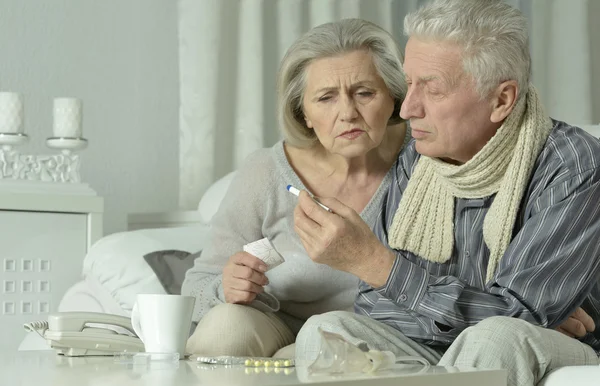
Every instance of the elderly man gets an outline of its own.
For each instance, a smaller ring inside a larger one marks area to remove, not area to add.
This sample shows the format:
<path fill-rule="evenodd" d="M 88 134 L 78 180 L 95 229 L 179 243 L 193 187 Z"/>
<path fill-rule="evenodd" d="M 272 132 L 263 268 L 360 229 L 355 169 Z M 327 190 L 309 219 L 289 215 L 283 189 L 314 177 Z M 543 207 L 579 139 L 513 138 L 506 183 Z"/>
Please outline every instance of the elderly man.
<path fill-rule="evenodd" d="M 423 357 L 433 364 L 509 369 L 509 385 L 533 385 L 554 368 L 569 365 L 599 364 L 600 334 L 592 321 L 578 340 L 554 330 L 580 307 L 598 324 L 600 318 L 600 141 L 576 127 L 548 118 L 534 88 L 529 84 L 530 62 L 526 21 L 519 11 L 499 1 L 437 1 L 407 16 L 403 27 L 408 38 L 404 68 L 409 89 L 399 115 L 410 121 L 413 139 L 399 157 L 396 173 L 373 233 L 352 210 L 333 199 L 321 199 L 334 213 L 325 212 L 304 191 L 295 210 L 295 227 L 312 260 L 352 273 L 361 279 L 354 313 L 332 312 L 310 318 L 297 337 L 296 358 L 308 361 L 318 356 L 320 338 L 316 327 L 339 333 L 355 344 L 367 343 L 370 348 Z"/>

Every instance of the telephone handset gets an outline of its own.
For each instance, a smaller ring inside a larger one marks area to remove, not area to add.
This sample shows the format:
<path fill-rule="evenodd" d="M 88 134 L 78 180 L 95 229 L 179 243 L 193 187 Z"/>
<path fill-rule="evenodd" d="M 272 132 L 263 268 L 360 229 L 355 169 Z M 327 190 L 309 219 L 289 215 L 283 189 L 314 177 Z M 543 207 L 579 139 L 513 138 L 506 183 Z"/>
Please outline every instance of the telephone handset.
<path fill-rule="evenodd" d="M 69 356 L 112 355 L 119 352 L 144 352 L 144 344 L 135 334 L 129 318 L 117 315 L 89 312 L 61 312 L 50 314 L 47 321 L 32 322 L 24 325 L 25 330 L 36 332 L 50 343 L 51 347 L 57 350 L 58 354 Z"/>

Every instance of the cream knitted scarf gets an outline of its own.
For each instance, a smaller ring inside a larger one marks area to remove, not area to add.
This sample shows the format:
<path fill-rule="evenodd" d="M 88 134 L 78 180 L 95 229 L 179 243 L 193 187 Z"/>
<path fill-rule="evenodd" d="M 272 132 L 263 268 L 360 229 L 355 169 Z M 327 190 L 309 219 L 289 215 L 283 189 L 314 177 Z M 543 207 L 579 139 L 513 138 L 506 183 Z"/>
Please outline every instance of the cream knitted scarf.
<path fill-rule="evenodd" d="M 550 132 L 552 123 L 541 105 L 536 90 L 530 85 L 528 94 L 518 101 L 514 109 L 491 140 L 468 162 L 460 166 L 449 164 L 437 159 L 422 156 L 416 166 L 396 212 L 388 235 L 389 245 L 395 249 L 409 251 L 425 259 L 440 263 L 448 261 L 452 255 L 454 240 L 454 198 L 475 199 L 497 194 L 484 220 L 483 235 L 490 252 L 486 281 L 492 280 L 498 262 L 510 243 L 515 220 L 536 159 Z"/>

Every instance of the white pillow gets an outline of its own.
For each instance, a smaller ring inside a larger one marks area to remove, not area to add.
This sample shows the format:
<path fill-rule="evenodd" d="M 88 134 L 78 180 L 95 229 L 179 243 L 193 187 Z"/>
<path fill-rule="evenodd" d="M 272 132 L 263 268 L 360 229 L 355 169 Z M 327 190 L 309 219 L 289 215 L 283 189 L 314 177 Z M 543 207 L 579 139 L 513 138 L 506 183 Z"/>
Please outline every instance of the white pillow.
<path fill-rule="evenodd" d="M 83 278 L 91 277 L 111 294 L 114 299 L 126 313 L 130 312 L 136 297 L 137 293 L 153 293 L 164 294 L 165 292 L 154 272 L 144 259 L 143 256 L 151 252 L 170 249 L 186 251 L 192 253 L 198 252 L 204 247 L 208 234 L 209 227 L 203 224 L 191 226 L 172 228 L 145 229 L 112 234 L 104 237 L 94 244 L 85 256 L 83 264 Z"/>
<path fill-rule="evenodd" d="M 153 251 L 172 249 L 186 251 L 192 253 L 198 252 L 204 247 L 208 234 L 209 228 L 208 224 L 219 206 L 236 172 L 231 172 L 214 183 L 206 192 L 200 201 L 198 208 L 203 224 L 183 227 L 171 228 L 144 229 L 113 234 L 104 237 L 95 243 L 84 258 L 83 271 L 84 277 L 91 277 L 109 292 L 126 314 L 131 311 L 137 293 L 166 293 L 151 268 L 142 257 Z"/>
<path fill-rule="evenodd" d="M 218 209 L 223 198 L 228 189 L 230 184 L 236 173 L 235 170 L 215 182 L 210 186 L 201 199 L 198 206 L 198 211 L 200 214 L 201 218 L 204 223 L 208 224 Z"/>

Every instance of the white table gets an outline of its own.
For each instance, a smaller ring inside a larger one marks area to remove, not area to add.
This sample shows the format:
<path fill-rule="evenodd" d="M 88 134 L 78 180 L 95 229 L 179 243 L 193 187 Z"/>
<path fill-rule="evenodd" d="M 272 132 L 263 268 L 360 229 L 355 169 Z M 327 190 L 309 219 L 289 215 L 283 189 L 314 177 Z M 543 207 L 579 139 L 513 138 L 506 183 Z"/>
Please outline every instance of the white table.
<path fill-rule="evenodd" d="M 70 358 L 56 355 L 53 351 L 16 352 L 12 355 L 3 354 L 0 358 L 0 371 L 2 384 L 11 385 L 59 385 L 63 386 L 78 385 L 145 385 L 167 386 L 204 385 L 218 386 L 261 385 L 265 386 L 309 384 L 328 386 L 353 386 L 357 385 L 380 386 L 481 386 L 506 386 L 506 372 L 502 370 L 484 370 L 435 367 L 403 366 L 369 375 L 364 374 L 344 377 L 310 377 L 306 375 L 306 369 L 298 367 L 280 371 L 276 373 L 274 369 L 267 373 L 264 369 L 203 365 L 188 361 L 181 361 L 177 364 L 153 363 L 149 366 L 136 366 L 129 364 L 115 363 L 112 357 L 90 357 Z"/>

